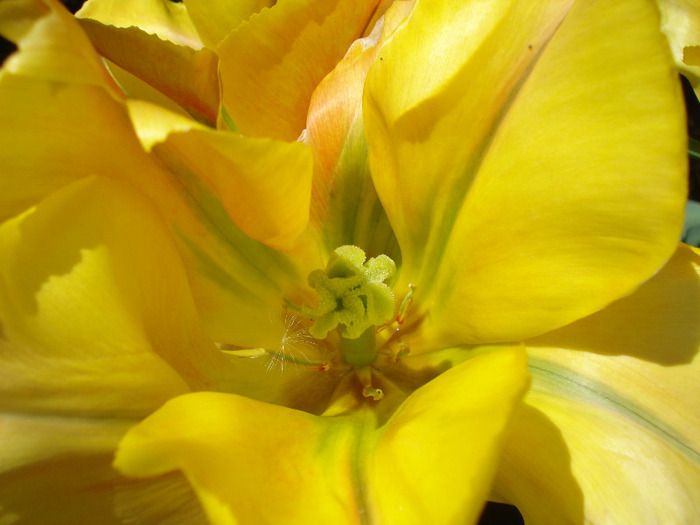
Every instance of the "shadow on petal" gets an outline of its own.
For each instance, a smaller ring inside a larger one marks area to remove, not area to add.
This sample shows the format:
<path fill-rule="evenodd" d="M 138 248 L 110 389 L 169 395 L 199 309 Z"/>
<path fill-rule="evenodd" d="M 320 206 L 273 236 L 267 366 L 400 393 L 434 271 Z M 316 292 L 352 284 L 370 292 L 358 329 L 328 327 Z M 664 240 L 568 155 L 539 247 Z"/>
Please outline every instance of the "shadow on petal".
<path fill-rule="evenodd" d="M 198 525 L 206 523 L 201 507 L 183 476 L 178 472 L 146 480 L 125 479 L 111 467 L 112 453 L 104 453 L 88 456 L 70 455 L 24 466 L 0 475 L 0 520 L 9 519 L 14 525 L 28 525 L 40 523 L 46 525 L 73 525 L 77 523 L 98 523 L 105 525 L 128 523 L 157 523 L 165 525 L 184 523 Z"/>
<path fill-rule="evenodd" d="M 560 430 L 543 412 L 526 404 L 519 409 L 505 443 L 492 495 L 495 499 L 515 505 L 528 523 L 584 524 L 583 493 L 571 470 L 571 456 Z"/>
<path fill-rule="evenodd" d="M 603 355 L 626 355 L 667 366 L 691 363 L 696 355 L 700 346 L 700 332 L 697 328 L 700 324 L 700 281 L 697 276 L 697 269 L 700 265 L 700 253 L 682 244 L 674 255 L 660 271 L 631 295 L 615 302 L 601 311 L 567 326 L 528 341 L 528 347 L 542 347 L 563 348 L 587 351 Z"/>

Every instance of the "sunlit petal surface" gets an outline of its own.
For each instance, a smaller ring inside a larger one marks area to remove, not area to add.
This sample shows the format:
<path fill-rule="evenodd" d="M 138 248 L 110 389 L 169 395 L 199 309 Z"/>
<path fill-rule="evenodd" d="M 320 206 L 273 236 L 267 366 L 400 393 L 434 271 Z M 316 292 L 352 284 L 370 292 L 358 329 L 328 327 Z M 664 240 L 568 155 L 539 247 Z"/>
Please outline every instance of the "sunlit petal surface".
<path fill-rule="evenodd" d="M 680 72 L 688 79 L 695 90 L 696 94 L 700 91 L 700 61 L 692 59 L 692 52 L 688 55 L 688 48 L 700 45 L 700 4 L 693 0 L 657 0 L 661 12 L 662 22 L 662 28 L 666 34 L 676 63 Z"/>
<path fill-rule="evenodd" d="M 523 348 L 511 348 L 483 354 L 440 376 L 410 396 L 387 422 L 377 421 L 375 412 L 363 408 L 351 415 L 324 418 L 235 396 L 209 393 L 192 394 L 176 398 L 130 431 L 120 445 L 115 464 L 122 472 L 137 476 L 152 476 L 181 468 L 194 487 L 212 523 L 308 523 L 310 514 L 318 522 L 353 523 L 360 521 L 383 523 L 469 522 L 478 516 L 498 459 L 493 443 L 500 440 L 514 407 L 528 383 Z M 433 469 L 448 462 L 445 468 Z"/>
<path fill-rule="evenodd" d="M 244 134 L 286 140 L 295 140 L 304 128 L 311 95 L 316 86 L 344 55 L 351 43 L 362 35 L 376 7 L 377 0 L 358 0 L 351 3 L 339 0 L 288 0 L 260 13 L 241 25 L 224 40 L 218 49 L 221 65 L 222 103 L 240 131 Z"/>
<path fill-rule="evenodd" d="M 654 6 L 635 1 L 557 2 L 512 5 L 498 2 L 464 2 L 439 10 L 432 2 L 418 3 L 410 18 L 383 49 L 368 76 L 364 106 L 372 176 L 401 247 L 405 274 L 417 287 L 417 297 L 430 311 L 425 328 L 432 342 L 496 342 L 536 335 L 590 313 L 628 292 L 655 271 L 672 252 L 681 227 L 686 189 L 683 104 L 671 60 L 658 31 L 659 20 Z M 438 60 L 441 67 L 425 69 L 416 64 Z M 477 87 L 463 88 L 478 79 Z M 659 142 L 661 136 L 677 140 Z M 650 49 L 640 53 L 640 44 Z"/>
<path fill-rule="evenodd" d="M 615 303 L 607 309 L 557 331 L 527 342 L 533 384 L 524 408 L 513 425 L 495 488 L 497 496 L 517 504 L 525 517 L 535 523 L 692 523 L 700 514 L 700 496 L 696 488 L 700 482 L 700 414 L 696 406 L 700 393 L 700 332 L 698 328 L 700 321 L 700 253 L 683 245 L 665 267 L 633 295 Z M 537 448 L 537 443 L 548 442 L 546 448 Z"/>
<path fill-rule="evenodd" d="M 487 497 L 514 503 L 532 523 L 695 523 L 700 517 L 698 350 L 698 253 L 677 244 L 685 202 L 686 136 L 676 68 L 695 64 L 690 3 L 631 0 L 508 2 L 497 0 L 246 0 L 239 1 L 89 0 L 75 20 L 56 0 L 0 1 L 0 33 L 18 45 L 0 73 L 0 523 L 218 523 L 476 523 Z"/>
<path fill-rule="evenodd" d="M 151 0 L 144 2 L 133 0 L 127 4 L 113 0 L 89 0 L 78 14 L 81 18 L 81 25 L 90 37 L 97 50 L 105 57 L 161 91 L 197 117 L 215 123 L 218 110 L 219 92 L 217 72 L 218 62 L 216 54 L 203 46 L 183 4 L 173 3 L 169 1 Z"/>
<path fill-rule="evenodd" d="M 222 40 L 243 21 L 247 20 L 250 16 L 264 8 L 269 7 L 275 3 L 273 0 L 237 0 L 233 2 L 226 0 L 188 0 L 185 5 L 190 17 L 205 45 L 214 50 Z"/>
<path fill-rule="evenodd" d="M 199 34 L 188 13 L 188 8 L 182 3 L 159 0 L 88 0 L 76 15 L 79 17 L 93 19 L 103 24 L 121 28 L 136 27 L 147 33 L 155 35 L 162 40 L 197 49 L 201 48 L 202 44 Z"/>

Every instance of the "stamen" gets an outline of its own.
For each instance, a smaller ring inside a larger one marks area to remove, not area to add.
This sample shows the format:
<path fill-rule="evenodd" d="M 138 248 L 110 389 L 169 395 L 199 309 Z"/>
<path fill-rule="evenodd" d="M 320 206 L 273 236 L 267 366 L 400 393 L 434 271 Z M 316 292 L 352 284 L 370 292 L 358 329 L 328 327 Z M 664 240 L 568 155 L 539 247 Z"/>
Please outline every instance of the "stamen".
<path fill-rule="evenodd" d="M 384 396 L 384 392 L 379 388 L 375 388 L 372 384 L 372 374 L 370 366 L 359 368 L 355 368 L 355 372 L 358 379 L 363 387 L 362 393 L 363 397 L 372 399 L 375 401 L 381 400 Z"/>
<path fill-rule="evenodd" d="M 325 339 L 331 330 L 337 329 L 340 340 L 340 350 L 346 362 L 352 366 L 361 367 L 370 364 L 376 356 L 375 327 L 387 322 L 392 317 L 394 310 L 394 297 L 390 287 L 383 283 L 397 270 L 394 262 L 384 254 L 367 260 L 364 251 L 355 246 L 348 245 L 337 248 L 331 256 L 325 269 L 312 272 L 308 278 L 309 285 L 317 292 L 319 303 L 315 309 L 305 305 L 301 307 L 302 315 L 314 321 L 308 332 L 317 339 Z"/>
<path fill-rule="evenodd" d="M 399 324 L 403 324 L 407 312 L 413 300 L 413 296 L 415 288 L 414 284 L 408 284 L 409 290 L 408 294 L 404 298 L 400 306 L 398 316 L 397 314 L 396 320 Z"/>
<path fill-rule="evenodd" d="M 224 353 L 240 358 L 257 358 L 265 356 L 270 356 L 277 360 L 286 362 L 305 367 L 316 369 L 322 371 L 328 371 L 331 367 L 331 363 L 326 361 L 322 362 L 317 362 L 306 359 L 295 357 L 282 352 L 275 351 L 262 348 L 240 348 L 233 345 L 223 343 L 218 345 L 220 350 Z"/>
<path fill-rule="evenodd" d="M 402 358 L 406 357 L 410 352 L 410 348 L 408 344 L 403 342 L 399 342 L 398 345 L 397 351 L 395 355 L 395 362 L 399 362 Z"/>
<path fill-rule="evenodd" d="M 389 278 L 395 271 L 395 264 L 388 256 L 381 255 L 365 262 L 365 253 L 357 246 L 342 246 L 334 251 L 325 269 L 311 272 L 308 279 L 309 284 L 318 293 L 319 305 L 315 308 L 302 305 L 302 315 L 315 320 L 309 331 L 316 339 L 324 339 L 329 331 L 337 327 L 341 337 L 352 339 L 360 337 L 368 327 L 384 323 L 393 315 L 394 299 L 391 289 L 382 282 Z"/>

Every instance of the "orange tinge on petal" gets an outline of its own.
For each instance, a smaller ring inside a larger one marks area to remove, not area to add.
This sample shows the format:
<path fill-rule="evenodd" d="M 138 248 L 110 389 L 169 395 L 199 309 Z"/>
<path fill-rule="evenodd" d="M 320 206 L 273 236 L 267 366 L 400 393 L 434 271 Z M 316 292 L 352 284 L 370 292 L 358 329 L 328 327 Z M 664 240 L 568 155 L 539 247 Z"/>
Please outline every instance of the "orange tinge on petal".
<path fill-rule="evenodd" d="M 218 48 L 221 63 L 222 105 L 243 134 L 291 141 L 296 139 L 304 128 L 311 95 L 316 86 L 342 58 L 353 41 L 362 36 L 377 7 L 377 0 L 358 0 L 351 2 L 336 0 L 288 0 L 262 11 L 243 23 L 226 38 Z"/>

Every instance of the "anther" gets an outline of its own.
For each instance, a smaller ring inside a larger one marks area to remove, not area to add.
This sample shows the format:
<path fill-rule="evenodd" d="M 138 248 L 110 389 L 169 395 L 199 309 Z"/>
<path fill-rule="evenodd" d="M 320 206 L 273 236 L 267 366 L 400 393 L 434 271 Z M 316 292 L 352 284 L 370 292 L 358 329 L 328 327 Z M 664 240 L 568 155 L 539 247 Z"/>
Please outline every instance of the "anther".
<path fill-rule="evenodd" d="M 413 296 L 415 288 L 414 284 L 408 284 L 409 290 L 408 294 L 404 298 L 400 306 L 398 316 L 397 314 L 396 320 L 399 324 L 403 324 L 408 310 L 413 300 Z"/>

